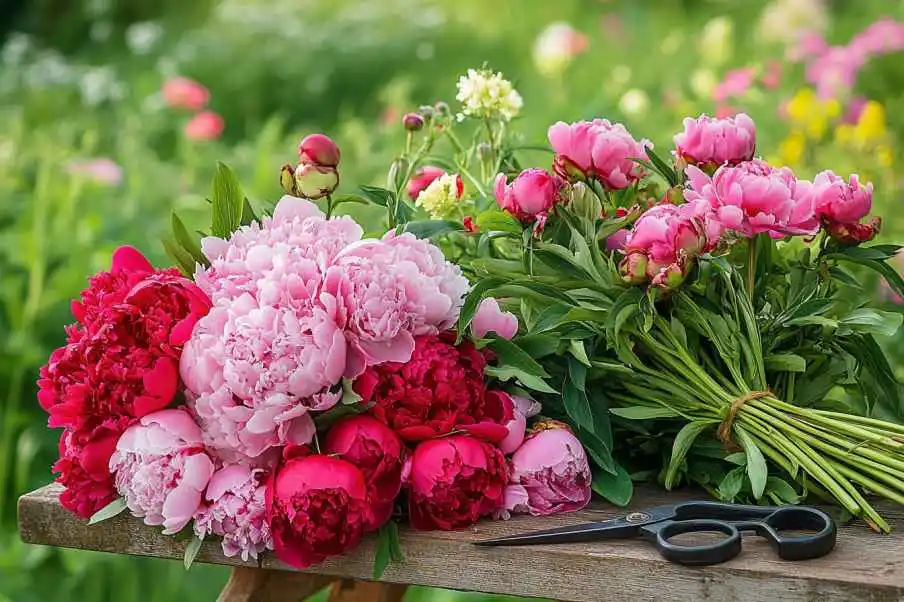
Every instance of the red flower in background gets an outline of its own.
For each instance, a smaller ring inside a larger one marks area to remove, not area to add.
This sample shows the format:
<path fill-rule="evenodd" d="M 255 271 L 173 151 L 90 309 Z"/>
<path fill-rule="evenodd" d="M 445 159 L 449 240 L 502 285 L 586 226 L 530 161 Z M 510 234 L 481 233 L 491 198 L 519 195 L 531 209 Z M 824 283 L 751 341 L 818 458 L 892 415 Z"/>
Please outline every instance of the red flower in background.
<path fill-rule="evenodd" d="M 341 459 L 319 455 L 313 455 L 301 458 L 292 458 L 286 462 L 269 482 L 266 495 L 267 515 L 277 556 L 285 562 L 298 568 L 306 568 L 331 556 L 342 554 L 357 545 L 372 523 L 373 518 L 370 506 L 367 501 L 367 486 L 363 472 L 349 462 Z"/>
<path fill-rule="evenodd" d="M 497 440 L 504 438 L 507 432 L 500 420 L 506 419 L 505 410 L 492 400 L 485 400 L 484 370 L 486 362 L 484 355 L 468 340 L 456 346 L 454 333 L 449 332 L 436 336 L 416 337 L 414 353 L 408 363 L 388 362 L 370 367 L 354 382 L 354 389 L 362 398 L 362 403 L 373 403 L 372 415 L 395 431 L 405 442 L 420 441 L 447 434 L 457 429 L 466 430 L 479 429 L 482 436 Z"/>
<path fill-rule="evenodd" d="M 460 529 L 475 523 L 480 517 L 489 515 L 501 508 L 504 500 L 504 490 L 509 477 L 508 467 L 501 451 L 492 445 L 466 436 L 453 436 L 424 442 L 415 449 L 411 463 L 409 505 L 411 523 L 414 528 L 422 530 L 438 529 L 443 530 Z"/>

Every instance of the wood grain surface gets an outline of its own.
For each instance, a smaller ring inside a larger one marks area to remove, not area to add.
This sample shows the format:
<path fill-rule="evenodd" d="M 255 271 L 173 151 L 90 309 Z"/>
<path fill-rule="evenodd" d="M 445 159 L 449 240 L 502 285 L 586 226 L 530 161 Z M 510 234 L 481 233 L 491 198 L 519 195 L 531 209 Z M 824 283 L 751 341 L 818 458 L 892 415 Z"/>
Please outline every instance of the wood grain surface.
<path fill-rule="evenodd" d="M 836 550 L 822 559 L 797 562 L 780 561 L 764 541 L 752 536 L 745 537 L 742 555 L 722 565 L 692 568 L 669 563 L 647 544 L 639 540 L 603 541 L 593 543 L 504 548 L 482 548 L 471 545 L 475 540 L 530 530 L 612 518 L 626 511 L 602 503 L 580 512 L 540 518 L 521 517 L 506 521 L 486 521 L 460 532 L 419 532 L 401 528 L 401 544 L 407 560 L 388 566 L 383 581 L 397 583 L 550 598 L 571 602 L 712 601 L 825 602 L 846 601 L 869 602 L 904 600 L 904 531 L 879 536 L 858 521 L 840 528 Z M 48 485 L 19 499 L 19 525 L 23 542 L 181 560 L 185 543 L 162 535 L 159 529 L 146 526 L 125 514 L 91 527 L 58 505 L 59 485 Z M 367 581 L 372 574 L 375 537 L 370 537 L 352 552 L 312 568 L 309 573 Z M 205 542 L 195 562 L 295 571 L 271 555 L 264 555 L 257 563 L 224 556 L 217 541 Z M 688 499 L 686 495 L 641 489 L 630 506 L 635 509 Z M 904 530 L 904 508 L 879 505 L 892 525 Z"/>

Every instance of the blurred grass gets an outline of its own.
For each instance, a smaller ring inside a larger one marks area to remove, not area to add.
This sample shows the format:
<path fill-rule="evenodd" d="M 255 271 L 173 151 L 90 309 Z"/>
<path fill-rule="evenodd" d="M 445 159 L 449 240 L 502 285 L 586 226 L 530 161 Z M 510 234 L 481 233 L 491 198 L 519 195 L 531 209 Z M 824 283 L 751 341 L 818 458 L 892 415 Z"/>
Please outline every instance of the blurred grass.
<path fill-rule="evenodd" d="M 160 265 L 168 262 L 157 240 L 167 229 L 170 211 L 178 210 L 190 227 L 203 227 L 204 198 L 217 159 L 228 162 L 238 173 L 257 207 L 269 207 L 281 195 L 275 177 L 281 164 L 292 161 L 298 138 L 313 131 L 328 131 L 342 146 L 342 188 L 349 190 L 357 183 L 380 183 L 391 158 L 404 141 L 398 118 L 418 104 L 442 99 L 453 104 L 457 75 L 486 61 L 515 82 L 527 106 L 518 124 L 528 143 L 544 144 L 546 128 L 554 121 L 602 116 L 625 122 L 637 136 L 650 138 L 665 153 L 682 117 L 717 108 L 709 96 L 694 90 L 694 73 L 705 72 L 718 79 L 727 69 L 782 57 L 783 49 L 758 43 L 755 28 L 761 6 L 744 0 L 631 1 L 561 0 L 552 4 L 538 0 L 389 0 L 367 3 L 350 0 L 224 0 L 217 2 L 139 4 L 122 0 L 3 2 L 5 35 L 0 67 L 0 602 L 214 599 L 227 576 L 224 568 L 196 566 L 187 575 L 177 563 L 23 545 L 15 534 L 15 497 L 49 481 L 58 433 L 49 430 L 34 397 L 37 369 L 64 337 L 62 326 L 70 321 L 69 301 L 84 286 L 87 275 L 107 266 L 112 248 L 126 242 L 136 245 Z M 185 139 L 181 130 L 189 115 L 164 108 L 157 92 L 166 77 L 178 74 L 195 77 L 212 91 L 211 108 L 224 115 L 227 130 L 218 142 L 198 143 Z M 755 117 L 763 154 L 774 152 L 789 131 L 777 108 L 803 85 L 802 68 L 785 63 L 784 84 L 777 90 L 756 90 L 734 103 Z M 552 21 L 566 21 L 590 37 L 589 50 L 556 76 L 541 77 L 533 61 L 532 46 L 537 34 Z M 887 106 L 888 132 L 899 165 L 903 99 L 901 57 L 889 57 L 866 70 L 861 87 Z M 839 44 L 881 15 L 904 16 L 904 2 L 863 0 L 856 3 L 834 1 L 829 38 Z M 829 136 L 808 142 L 807 161 L 796 167 L 804 177 L 827 166 L 841 172 L 874 169 L 875 157 L 836 146 Z M 893 168 L 878 171 L 877 213 L 887 216 L 887 238 L 900 240 L 900 178 Z M 68 171 L 70 162 L 108 156 L 123 168 L 123 182 L 111 186 Z M 701 48 L 705 25 L 718 15 L 729 15 L 734 26 L 725 57 Z M 415 588 L 408 601 L 499 600 L 503 598 Z M 623 101 L 628 91 L 647 99 L 647 107 L 634 111 Z"/>

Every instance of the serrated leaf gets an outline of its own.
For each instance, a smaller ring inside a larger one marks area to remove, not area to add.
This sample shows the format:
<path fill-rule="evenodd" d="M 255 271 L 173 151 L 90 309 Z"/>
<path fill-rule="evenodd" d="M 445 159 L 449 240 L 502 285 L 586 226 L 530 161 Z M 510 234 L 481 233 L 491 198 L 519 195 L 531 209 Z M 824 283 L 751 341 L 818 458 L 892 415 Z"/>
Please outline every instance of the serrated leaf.
<path fill-rule="evenodd" d="M 633 484 L 630 476 L 624 468 L 619 465 L 616 469 L 615 475 L 605 471 L 594 471 L 592 479 L 592 489 L 598 494 L 617 506 L 626 506 L 630 501 L 633 494 Z"/>
<path fill-rule="evenodd" d="M 183 560 L 183 564 L 186 571 L 188 571 L 191 567 L 200 550 L 204 539 L 194 535 L 185 548 Z"/>
<path fill-rule="evenodd" d="M 670 489 L 677 484 L 677 477 L 689 450 L 697 437 L 714 423 L 713 421 L 697 421 L 688 423 L 681 428 L 674 439 L 670 458 L 667 466 L 664 483 L 665 489 Z"/>
<path fill-rule="evenodd" d="M 227 165 L 218 162 L 212 186 L 212 215 L 211 230 L 213 237 L 228 238 L 241 224 L 245 196 L 235 175 Z"/>
<path fill-rule="evenodd" d="M 191 256 L 194 261 L 201 264 L 206 267 L 210 265 L 209 261 L 203 253 L 201 247 L 196 239 L 187 229 L 182 221 L 174 211 L 171 217 L 173 237 L 176 243 Z"/>
<path fill-rule="evenodd" d="M 405 223 L 404 231 L 414 234 L 417 238 L 426 239 L 433 238 L 451 232 L 464 230 L 462 224 L 453 221 L 445 220 L 422 220 Z"/>
<path fill-rule="evenodd" d="M 507 212 L 496 210 L 489 210 L 478 214 L 475 219 L 478 228 L 482 231 L 497 231 L 515 234 L 521 234 L 523 227 L 516 219 Z"/>
<path fill-rule="evenodd" d="M 97 524 L 114 517 L 123 512 L 128 507 L 124 498 L 118 498 L 95 513 L 90 518 L 88 524 L 91 525 Z"/>
<path fill-rule="evenodd" d="M 746 464 L 747 474 L 751 484 L 752 493 L 757 500 L 761 499 L 765 490 L 768 473 L 768 469 L 765 458 L 752 437 L 740 426 L 735 426 L 734 431 L 746 455 L 747 460 Z"/>
<path fill-rule="evenodd" d="M 666 418 L 675 418 L 680 415 L 672 409 L 664 407 L 631 406 L 631 407 L 612 408 L 608 411 L 614 415 L 629 420 L 648 420 Z"/>

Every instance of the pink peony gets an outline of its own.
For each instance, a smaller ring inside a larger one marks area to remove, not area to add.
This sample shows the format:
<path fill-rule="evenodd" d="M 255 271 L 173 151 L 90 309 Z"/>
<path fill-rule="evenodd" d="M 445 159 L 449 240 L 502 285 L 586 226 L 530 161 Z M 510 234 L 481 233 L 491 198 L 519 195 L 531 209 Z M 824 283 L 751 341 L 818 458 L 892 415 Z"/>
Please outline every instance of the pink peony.
<path fill-rule="evenodd" d="M 213 474 L 208 484 L 205 496 L 205 502 L 195 517 L 194 532 L 200 537 L 214 535 L 222 538 L 222 548 L 226 557 L 239 556 L 246 562 L 250 558 L 257 559 L 261 551 L 274 549 L 266 514 L 265 495 L 267 486 L 262 480 L 264 471 L 243 465 L 226 465 Z"/>
<path fill-rule="evenodd" d="M 544 219 L 564 198 L 564 190 L 565 182 L 559 176 L 551 174 L 542 169 L 532 168 L 523 171 L 508 185 L 505 174 L 498 174 L 495 183 L 495 196 L 498 206 L 522 222 L 533 222 L 539 219 Z"/>
<path fill-rule="evenodd" d="M 714 89 L 712 93 L 713 100 L 718 103 L 722 103 L 731 98 L 742 96 L 754 84 L 756 73 L 755 69 L 748 67 L 728 71 L 725 75 L 723 79 Z"/>
<path fill-rule="evenodd" d="M 227 240 L 211 237 L 202 240 L 202 250 L 210 262 L 210 267 L 197 269 L 195 280 L 215 303 L 223 299 L 233 299 L 247 293 L 253 295 L 261 304 L 291 308 L 301 315 L 309 315 L 316 304 L 324 272 L 340 252 L 349 244 L 360 239 L 363 230 L 350 217 L 328 219 L 311 201 L 284 195 L 276 206 L 272 217 L 264 217 L 261 223 L 255 222 L 238 230 Z"/>
<path fill-rule="evenodd" d="M 752 160 L 733 166 L 721 166 L 711 178 L 695 166 L 689 166 L 686 170 L 688 181 L 685 197 L 689 202 L 705 200 L 714 208 L 719 221 L 728 229 L 734 230 L 746 236 L 767 232 L 774 236 L 812 234 L 818 230 L 819 223 L 814 208 L 812 184 L 806 181 L 799 181 L 788 167 L 776 168 L 761 160 Z"/>
<path fill-rule="evenodd" d="M 497 444 L 500 450 L 505 454 L 509 454 L 513 452 L 520 446 L 524 439 L 525 435 L 527 420 L 527 415 L 523 410 L 527 409 L 515 402 L 514 397 L 503 391 L 495 390 L 491 390 L 486 393 L 487 398 L 495 397 L 499 400 L 494 402 L 499 405 L 506 405 L 511 406 L 511 417 L 504 425 L 507 430 L 506 437 Z"/>
<path fill-rule="evenodd" d="M 674 137 L 677 155 L 687 163 L 714 168 L 725 163 L 736 164 L 753 158 L 756 146 L 756 131 L 754 123 L 747 114 L 742 113 L 734 117 L 725 119 L 714 119 L 702 114 L 698 119 L 686 118 L 684 122 L 684 131 Z"/>
<path fill-rule="evenodd" d="M 423 190 L 427 188 L 435 179 L 447 174 L 442 168 L 433 166 L 425 166 L 417 170 L 408 182 L 406 190 L 408 195 L 411 200 L 415 200 Z"/>
<path fill-rule="evenodd" d="M 505 511 L 513 513 L 528 513 L 537 516 L 580 510 L 589 503 L 591 496 L 591 472 L 586 454 L 581 444 L 564 424 L 547 422 L 537 431 L 528 436 L 510 459 L 511 477 L 505 492 Z"/>
<path fill-rule="evenodd" d="M 822 99 L 836 98 L 845 94 L 853 87 L 858 73 L 866 58 L 853 47 L 830 47 L 806 68 L 806 77 L 808 82 L 815 85 L 817 94 Z"/>
<path fill-rule="evenodd" d="M 400 235 L 389 233 L 381 240 L 366 240 L 350 245 L 338 255 L 326 275 L 321 296 L 327 307 L 335 308 L 338 323 L 344 330 L 349 343 L 349 354 L 345 376 L 352 379 L 362 373 L 366 367 L 386 362 L 407 362 L 413 353 L 415 336 L 434 335 L 454 325 L 469 284 L 456 265 L 447 262 L 437 247 L 408 233 Z"/>
<path fill-rule="evenodd" d="M 116 488 L 135 517 L 143 517 L 146 525 L 164 525 L 164 534 L 176 534 L 192 519 L 200 507 L 203 493 L 214 470 L 214 464 L 204 451 L 199 427 L 184 409 L 168 409 L 148 415 L 123 433 L 110 460 L 109 467 L 114 476 Z"/>
<path fill-rule="evenodd" d="M 554 165 L 556 173 L 562 177 L 569 180 L 588 178 L 596 178 L 608 189 L 624 189 L 644 176 L 644 169 L 633 159 L 647 159 L 645 147 L 650 145 L 646 140 L 636 141 L 622 124 L 602 119 L 596 119 L 591 122 L 583 121 L 569 124 L 559 121 L 548 129 L 549 141 L 556 154 Z"/>
<path fill-rule="evenodd" d="M 822 219 L 833 222 L 850 223 L 857 223 L 870 212 L 872 204 L 872 184 L 861 185 L 857 174 L 852 174 L 847 182 L 829 169 L 818 174 L 814 180 L 813 185 L 815 211 Z"/>
<path fill-rule="evenodd" d="M 796 62 L 809 61 L 818 57 L 824 53 L 829 48 L 828 44 L 821 34 L 815 31 L 804 32 L 798 39 L 796 46 L 789 49 L 788 56 L 789 60 Z"/>
<path fill-rule="evenodd" d="M 229 303 L 221 302 L 197 326 L 181 358 L 181 374 L 189 395 L 189 404 L 203 426 L 206 444 L 218 452 L 235 453 L 248 457 L 257 457 L 271 447 L 291 442 L 301 444 L 310 442 L 314 430 L 308 410 L 326 410 L 337 402 L 341 394 L 333 389 L 340 381 L 346 362 L 346 342 L 335 322 L 323 309 L 314 308 L 309 315 L 299 315 L 291 309 L 262 305 L 247 293 Z"/>
<path fill-rule="evenodd" d="M 518 330 L 518 318 L 510 312 L 501 311 L 498 302 L 495 298 L 485 298 L 481 302 L 471 324 L 471 329 L 475 338 L 482 338 L 492 331 L 506 340 L 513 338 Z"/>
<path fill-rule="evenodd" d="M 220 137 L 223 131 L 225 124 L 223 118 L 218 114 L 212 111 L 203 111 L 193 116 L 185 126 L 184 131 L 185 136 L 192 140 L 201 141 L 214 140 Z"/>
<path fill-rule="evenodd" d="M 198 111 L 206 105 L 210 98 L 210 94 L 207 88 L 201 84 L 191 79 L 184 77 L 174 77 L 167 80 L 164 84 L 161 93 L 163 98 L 167 105 L 173 108 L 183 109 L 193 111 Z"/>

